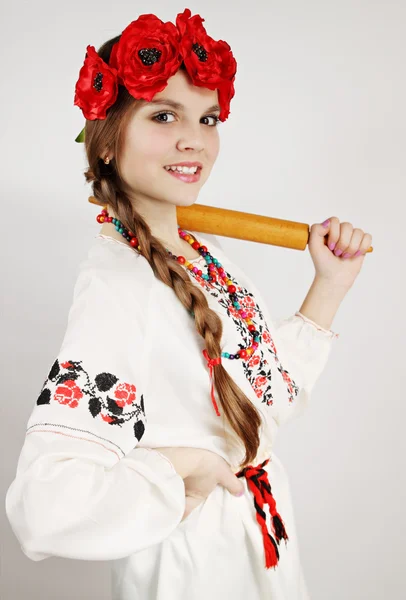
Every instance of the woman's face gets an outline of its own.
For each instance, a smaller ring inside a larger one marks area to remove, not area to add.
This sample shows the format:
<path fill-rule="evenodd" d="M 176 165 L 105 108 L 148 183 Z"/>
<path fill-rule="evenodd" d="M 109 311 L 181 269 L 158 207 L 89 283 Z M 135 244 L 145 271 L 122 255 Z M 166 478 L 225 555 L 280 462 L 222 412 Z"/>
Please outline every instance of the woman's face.
<path fill-rule="evenodd" d="M 165 90 L 156 94 L 151 102 L 139 101 L 125 131 L 123 151 L 120 164 L 121 175 L 132 191 L 135 201 L 153 199 L 179 206 L 188 206 L 195 202 L 200 189 L 208 178 L 219 151 L 219 138 L 217 120 L 219 114 L 217 90 L 194 86 L 186 71 L 180 70 L 168 80 Z M 198 162 L 201 166 L 195 176 L 186 175 L 176 176 L 164 168 L 170 165 L 174 166 L 184 162 Z M 185 178 L 196 179 L 190 182 Z"/>

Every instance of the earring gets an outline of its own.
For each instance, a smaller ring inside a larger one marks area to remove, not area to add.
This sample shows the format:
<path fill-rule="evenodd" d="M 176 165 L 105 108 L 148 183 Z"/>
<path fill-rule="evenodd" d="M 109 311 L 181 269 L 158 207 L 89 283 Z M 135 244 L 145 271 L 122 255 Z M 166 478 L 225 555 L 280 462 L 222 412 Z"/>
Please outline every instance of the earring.
<path fill-rule="evenodd" d="M 109 164 L 110 160 L 108 156 L 104 159 L 104 163 L 106 164 Z"/>

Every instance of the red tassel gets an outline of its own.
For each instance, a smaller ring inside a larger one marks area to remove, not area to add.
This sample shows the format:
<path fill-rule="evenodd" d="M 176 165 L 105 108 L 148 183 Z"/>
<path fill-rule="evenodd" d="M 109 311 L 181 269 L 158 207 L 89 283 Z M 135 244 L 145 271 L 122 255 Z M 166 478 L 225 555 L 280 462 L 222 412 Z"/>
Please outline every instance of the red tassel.
<path fill-rule="evenodd" d="M 262 531 L 265 555 L 265 560 L 266 568 L 274 567 L 278 564 L 279 558 L 279 552 L 277 546 L 282 538 L 288 540 L 288 538 L 283 521 L 276 509 L 276 504 L 271 491 L 267 473 L 263 468 L 270 460 L 269 458 L 256 467 L 250 465 L 245 468 L 235 475 L 238 477 L 246 476 L 248 486 L 254 496 L 254 502 L 256 510 L 256 517 Z M 276 542 L 268 531 L 266 521 L 266 515 L 263 509 L 265 502 L 269 505 L 271 517 L 272 528 L 276 538 Z"/>
<path fill-rule="evenodd" d="M 275 540 L 268 534 L 263 536 L 264 542 L 265 556 L 265 560 L 266 568 L 276 567 L 278 563 L 279 559 L 279 552 Z"/>
<path fill-rule="evenodd" d="M 208 353 L 206 349 L 205 348 L 202 352 L 207 361 L 207 365 L 209 368 L 209 375 L 212 383 L 211 390 L 211 397 L 214 408 L 216 412 L 217 416 L 220 416 L 220 412 L 219 412 L 217 404 L 215 400 L 214 393 L 214 383 L 212 377 L 213 366 L 221 363 L 221 357 L 217 357 L 216 359 L 210 359 L 208 355 Z"/>

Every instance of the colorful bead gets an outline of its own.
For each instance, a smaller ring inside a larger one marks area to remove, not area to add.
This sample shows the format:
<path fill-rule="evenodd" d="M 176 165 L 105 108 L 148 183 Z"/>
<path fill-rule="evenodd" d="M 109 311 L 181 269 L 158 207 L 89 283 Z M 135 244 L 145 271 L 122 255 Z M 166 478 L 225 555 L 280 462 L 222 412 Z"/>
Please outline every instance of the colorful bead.
<path fill-rule="evenodd" d="M 168 254 L 181 265 L 185 266 L 188 271 L 197 275 L 209 283 L 220 281 L 224 286 L 229 295 L 231 303 L 237 310 L 240 318 L 244 320 L 253 339 L 251 345 L 244 349 L 239 349 L 234 355 L 223 351 L 220 356 L 231 360 L 248 359 L 254 353 L 258 346 L 260 341 L 260 335 L 245 309 L 241 307 L 236 293 L 237 289 L 232 280 L 228 278 L 226 273 L 221 264 L 216 258 L 212 256 L 206 246 L 202 245 L 190 234 L 183 230 L 178 226 L 179 237 L 190 243 L 191 247 L 198 251 L 205 260 L 207 264 L 207 274 L 203 274 L 201 270 L 182 256 L 175 256 L 167 249 Z M 119 219 L 109 217 L 107 209 L 103 209 L 96 219 L 98 223 L 109 222 L 114 224 L 117 231 L 123 235 L 129 242 L 132 247 L 137 249 L 141 254 L 141 249 L 138 239 L 130 230 L 126 229 Z M 221 363 L 218 359 L 210 359 L 211 366 Z M 194 313 L 192 310 L 189 314 L 194 318 Z"/>

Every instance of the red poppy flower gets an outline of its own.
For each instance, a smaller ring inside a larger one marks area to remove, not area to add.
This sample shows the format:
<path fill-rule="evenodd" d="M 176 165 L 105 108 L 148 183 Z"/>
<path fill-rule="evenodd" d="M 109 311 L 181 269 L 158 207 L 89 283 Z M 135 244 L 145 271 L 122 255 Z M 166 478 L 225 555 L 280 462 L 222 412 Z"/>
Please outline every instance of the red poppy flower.
<path fill-rule="evenodd" d="M 74 104 L 80 107 L 86 119 L 90 120 L 101 119 L 105 119 L 107 110 L 116 100 L 118 93 L 117 70 L 105 63 L 95 50 L 94 46 L 88 45 L 84 63 L 80 70 L 79 77 L 75 86 L 75 91 Z"/>
<path fill-rule="evenodd" d="M 198 15 L 191 16 L 191 9 L 185 9 L 183 13 L 177 14 L 176 23 L 181 35 L 180 51 L 187 70 L 192 80 L 194 85 L 218 90 L 220 109 L 220 120 L 224 120 L 228 117 L 230 102 L 235 93 L 234 82 L 237 67 L 235 59 L 227 42 L 222 40 L 216 41 L 208 35 L 203 25 L 204 20 Z"/>
<path fill-rule="evenodd" d="M 110 66 L 117 69 L 119 81 L 137 99 L 152 100 L 155 94 L 163 90 L 167 85 L 168 79 L 176 73 L 182 61 L 180 53 L 180 37 L 179 32 L 173 23 L 169 22 L 165 23 L 153 14 L 144 14 L 127 26 L 123 31 L 119 40 L 113 47 L 109 62 Z"/>

